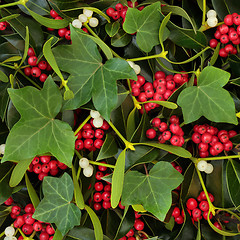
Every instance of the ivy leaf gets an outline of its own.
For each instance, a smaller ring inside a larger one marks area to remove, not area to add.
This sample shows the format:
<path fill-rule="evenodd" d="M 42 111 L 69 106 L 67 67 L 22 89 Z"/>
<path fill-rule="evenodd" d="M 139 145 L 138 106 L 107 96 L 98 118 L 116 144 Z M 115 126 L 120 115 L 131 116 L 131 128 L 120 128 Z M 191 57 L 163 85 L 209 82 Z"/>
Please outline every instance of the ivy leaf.
<path fill-rule="evenodd" d="M 218 122 L 225 122 L 230 123 L 237 124 L 237 118 L 236 118 L 234 101 L 228 91 L 224 90 L 222 87 L 228 83 L 231 74 L 216 67 L 208 66 L 201 73 L 198 80 L 198 85 L 186 88 L 179 95 L 177 103 L 182 107 L 184 119 L 185 124 L 198 120 L 202 115 L 211 121 Z"/>
<path fill-rule="evenodd" d="M 70 110 L 75 109 L 88 102 L 92 98 L 95 107 L 107 121 L 109 120 L 111 112 L 117 104 L 118 99 L 117 94 L 117 84 L 116 80 L 121 79 L 130 78 L 136 80 L 136 74 L 126 61 L 118 58 L 113 58 L 109 60 L 103 65 L 101 56 L 97 49 L 97 44 L 81 31 L 71 26 L 71 31 L 72 45 L 66 46 L 65 44 L 52 49 L 58 65 L 61 70 L 70 73 L 70 76 L 68 80 L 68 87 L 74 91 L 74 98 L 65 102 L 63 109 L 66 110 Z"/>
<path fill-rule="evenodd" d="M 81 212 L 79 208 L 75 204 L 71 203 L 73 197 L 73 193 L 74 189 L 73 182 L 70 176 L 65 172 L 61 178 L 48 177 L 48 176 L 44 178 L 43 183 L 43 190 L 44 198 L 39 204 L 33 216 L 33 218 L 37 219 L 44 222 L 55 223 L 60 231 L 63 235 L 75 226 L 80 224 Z"/>
<path fill-rule="evenodd" d="M 14 125 L 7 139 L 5 152 L 2 162 L 11 160 L 16 161 L 32 158 L 40 154 L 45 154 L 49 152 L 56 157 L 59 161 L 64 163 L 69 166 L 71 166 L 74 151 L 75 137 L 71 128 L 67 123 L 54 119 L 61 109 L 62 105 L 62 96 L 57 86 L 50 76 L 45 83 L 43 89 L 40 91 L 33 87 L 28 86 L 21 89 L 8 89 L 8 92 L 13 103 L 16 108 L 21 115 L 21 119 Z"/>
<path fill-rule="evenodd" d="M 181 184 L 183 176 L 172 167 L 170 163 L 161 161 L 156 164 L 150 171 L 148 175 L 146 175 L 136 171 L 132 171 L 128 172 L 125 176 L 123 192 L 121 201 L 123 205 L 130 205 L 142 204 L 145 209 L 153 214 L 158 217 L 160 221 L 164 221 L 166 215 L 171 206 L 172 200 L 171 191 Z"/>
<path fill-rule="evenodd" d="M 129 8 L 127 12 L 125 20 L 123 26 L 123 28 L 127 33 L 132 34 L 136 32 L 136 40 L 138 45 L 142 50 L 146 52 L 150 52 L 153 47 L 159 44 L 159 39 L 160 17 L 160 12 L 159 14 L 160 6 L 160 2 L 158 2 L 153 4 L 146 7 L 141 11 L 135 8 Z"/>

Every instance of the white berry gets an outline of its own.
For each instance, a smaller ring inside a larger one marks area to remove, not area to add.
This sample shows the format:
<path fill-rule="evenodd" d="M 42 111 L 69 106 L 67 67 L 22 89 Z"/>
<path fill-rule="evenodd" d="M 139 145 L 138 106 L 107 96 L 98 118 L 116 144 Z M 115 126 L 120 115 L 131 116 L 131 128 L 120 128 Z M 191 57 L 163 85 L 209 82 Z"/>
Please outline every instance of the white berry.
<path fill-rule="evenodd" d="M 97 18 L 93 17 L 94 18 L 90 18 L 89 21 L 89 25 L 92 27 L 97 27 L 99 23 L 99 20 Z"/>
<path fill-rule="evenodd" d="M 90 112 L 90 116 L 93 118 L 99 118 L 101 116 L 99 112 L 94 110 L 91 110 Z"/>
<path fill-rule="evenodd" d="M 94 118 L 93 120 L 93 124 L 95 128 L 99 128 L 102 127 L 103 123 L 103 118 L 101 117 L 97 117 L 99 118 Z"/>
<path fill-rule="evenodd" d="M 4 237 L 4 240 L 12 240 L 13 238 L 13 236 L 8 236 Z"/>
<path fill-rule="evenodd" d="M 89 166 L 89 160 L 86 158 L 81 158 L 79 161 L 79 165 L 81 168 L 85 168 Z"/>
<path fill-rule="evenodd" d="M 214 10 L 209 10 L 207 13 L 207 18 L 216 17 L 217 15 L 216 11 Z"/>
<path fill-rule="evenodd" d="M 0 154 L 4 154 L 5 152 L 5 144 L 1 144 L 0 147 Z"/>
<path fill-rule="evenodd" d="M 206 169 L 205 168 L 205 173 L 210 174 L 213 172 L 213 165 L 209 163 L 208 162 Z"/>
<path fill-rule="evenodd" d="M 8 226 L 5 230 L 5 235 L 9 237 L 11 237 L 15 234 L 15 230 L 12 226 Z"/>
<path fill-rule="evenodd" d="M 140 74 L 141 70 L 140 66 L 136 64 L 133 66 L 133 69 L 137 75 Z"/>
<path fill-rule="evenodd" d="M 10 239 L 12 240 L 16 240 L 18 239 L 14 236 Z"/>
<path fill-rule="evenodd" d="M 79 21 L 82 22 L 86 22 L 88 19 L 86 15 L 84 14 L 80 14 L 78 17 Z"/>
<path fill-rule="evenodd" d="M 204 160 L 202 160 L 198 162 L 197 167 L 199 171 L 205 171 L 205 170 L 207 167 L 207 162 Z"/>
<path fill-rule="evenodd" d="M 217 25 L 218 21 L 219 20 L 215 17 L 211 17 L 207 19 L 207 23 L 209 27 L 215 27 Z"/>
<path fill-rule="evenodd" d="M 93 13 L 93 11 L 87 9 L 83 9 L 83 14 L 87 16 L 88 18 L 91 17 L 92 17 Z"/>
<path fill-rule="evenodd" d="M 77 19 L 75 19 L 74 21 L 73 19 L 72 25 L 76 28 L 81 29 L 82 25 L 82 22 Z"/>
<path fill-rule="evenodd" d="M 131 61 L 127 61 L 129 65 L 133 68 L 135 64 L 133 64 L 135 63 Z"/>
<path fill-rule="evenodd" d="M 83 169 L 83 173 L 85 177 L 91 177 L 93 174 L 93 167 L 94 166 L 90 165 L 89 166 Z"/>

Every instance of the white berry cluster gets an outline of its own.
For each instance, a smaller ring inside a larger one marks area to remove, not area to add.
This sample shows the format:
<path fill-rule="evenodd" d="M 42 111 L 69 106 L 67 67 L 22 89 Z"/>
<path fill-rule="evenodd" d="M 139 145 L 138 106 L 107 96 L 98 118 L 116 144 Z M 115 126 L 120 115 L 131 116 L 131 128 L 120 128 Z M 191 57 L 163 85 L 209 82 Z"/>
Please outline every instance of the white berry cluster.
<path fill-rule="evenodd" d="M 103 123 L 103 119 L 104 120 L 101 116 L 99 112 L 94 110 L 91 110 L 90 113 L 90 115 L 93 119 L 93 124 L 95 128 L 99 128 L 102 127 Z"/>
<path fill-rule="evenodd" d="M 127 61 L 128 63 L 133 69 L 137 75 L 140 74 L 141 70 L 140 66 L 131 61 Z"/>
<path fill-rule="evenodd" d="M 0 155 L 5 153 L 5 144 L 1 144 L 0 147 Z"/>
<path fill-rule="evenodd" d="M 83 173 L 85 177 L 91 177 L 93 173 L 93 166 L 89 164 L 89 160 L 86 158 L 81 158 L 79 161 L 79 165 L 82 169 L 83 167 Z"/>
<path fill-rule="evenodd" d="M 15 230 L 12 226 L 8 226 L 5 230 L 4 232 L 6 236 L 5 236 L 4 240 L 17 240 L 17 238 L 13 235 L 15 234 Z"/>
<path fill-rule="evenodd" d="M 99 23 L 99 20 L 97 18 L 93 17 L 92 18 L 93 12 L 93 11 L 87 9 L 83 9 L 83 13 L 78 16 L 78 19 L 73 20 L 72 25 L 77 28 L 81 29 L 82 28 L 82 24 L 86 22 L 92 27 L 97 27 Z"/>
<path fill-rule="evenodd" d="M 208 163 L 204 160 L 202 160 L 198 162 L 197 167 L 199 171 L 202 171 L 208 174 L 211 174 L 213 171 L 213 165 L 209 163 Z"/>
<path fill-rule="evenodd" d="M 209 27 L 215 27 L 218 23 L 217 14 L 215 10 L 209 10 L 207 13 L 207 23 Z"/>

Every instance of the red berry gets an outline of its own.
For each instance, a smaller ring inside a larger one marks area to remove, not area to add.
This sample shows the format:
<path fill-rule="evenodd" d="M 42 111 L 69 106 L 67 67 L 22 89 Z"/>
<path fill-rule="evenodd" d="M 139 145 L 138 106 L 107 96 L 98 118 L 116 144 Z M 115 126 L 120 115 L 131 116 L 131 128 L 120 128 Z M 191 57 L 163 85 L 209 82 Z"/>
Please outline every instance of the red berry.
<path fill-rule="evenodd" d="M 162 134 L 162 138 L 166 141 L 170 139 L 171 137 L 171 132 L 169 131 L 164 131 Z"/>
<path fill-rule="evenodd" d="M 229 26 L 233 25 L 233 18 L 231 14 L 227 15 L 226 15 L 224 19 L 224 23 Z"/>
<path fill-rule="evenodd" d="M 219 50 L 219 56 L 223 57 L 227 57 L 228 55 L 228 54 L 225 50 L 224 48 L 223 48 Z"/>
<path fill-rule="evenodd" d="M 33 226 L 29 224 L 25 224 L 22 226 L 22 230 L 24 234 L 29 235 L 33 232 Z"/>
<path fill-rule="evenodd" d="M 5 205 L 9 206 L 14 202 L 12 198 L 13 197 L 9 197 L 4 203 Z"/>
<path fill-rule="evenodd" d="M 46 70 L 47 66 L 48 65 L 46 61 L 40 61 L 38 64 L 38 68 L 42 70 Z"/>
<path fill-rule="evenodd" d="M 7 27 L 7 26 L 6 22 L 0 22 L 0 31 L 4 31 Z"/>
<path fill-rule="evenodd" d="M 180 214 L 179 216 L 175 218 L 175 222 L 178 224 L 183 224 L 184 220 L 184 219 Z"/>
<path fill-rule="evenodd" d="M 121 203 L 121 200 L 118 205 L 120 209 L 125 209 L 125 205 L 124 207 Z"/>
<path fill-rule="evenodd" d="M 226 24 L 222 24 L 222 25 L 218 27 L 218 31 L 219 30 L 221 34 L 225 34 L 228 33 L 229 29 L 229 28 Z"/>
<path fill-rule="evenodd" d="M 218 142 L 214 144 L 213 147 L 215 151 L 217 151 L 218 154 L 222 152 L 224 148 L 223 144 L 219 142 Z"/>
<path fill-rule="evenodd" d="M 123 7 L 124 6 L 120 3 L 119 3 L 115 5 L 115 9 L 120 12 L 121 10 L 122 12 Z"/>
<path fill-rule="evenodd" d="M 171 123 L 169 127 L 171 132 L 174 134 L 178 135 L 180 133 L 181 129 L 182 128 L 178 125 L 180 124 L 172 123 Z"/>
<path fill-rule="evenodd" d="M 156 136 L 156 131 L 153 129 L 148 129 L 146 132 L 146 134 L 147 138 L 152 139 L 154 139 Z"/>
<path fill-rule="evenodd" d="M 126 238 L 127 236 L 128 238 L 133 236 L 134 234 L 134 230 L 132 229 L 126 234 Z"/>
<path fill-rule="evenodd" d="M 29 57 L 34 56 L 35 56 L 35 52 L 33 48 L 29 48 L 27 54 Z"/>
<path fill-rule="evenodd" d="M 159 127 L 161 122 L 160 118 L 154 118 L 151 123 L 153 127 L 159 128 L 157 127 Z"/>
<path fill-rule="evenodd" d="M 44 164 L 45 163 L 49 163 L 51 159 L 51 156 L 43 155 L 45 156 L 40 156 L 40 161 Z"/>
<path fill-rule="evenodd" d="M 233 17 L 233 23 L 236 25 L 240 25 L 240 16 L 238 15 L 237 15 Z"/>
<path fill-rule="evenodd" d="M 162 71 L 157 71 L 154 76 L 155 79 L 165 78 L 165 73 Z"/>
<path fill-rule="evenodd" d="M 170 141 L 172 145 L 177 146 L 179 145 L 180 141 L 180 140 L 179 136 L 175 135 L 173 135 Z"/>
<path fill-rule="evenodd" d="M 172 216 L 175 218 L 179 216 L 180 216 L 180 209 L 177 207 L 175 207 L 172 213 Z"/>
<path fill-rule="evenodd" d="M 167 123 L 163 122 L 161 122 L 159 128 L 158 128 L 160 132 L 162 132 L 166 131 L 168 127 Z"/>
<path fill-rule="evenodd" d="M 189 198 L 186 203 L 186 205 L 189 210 L 193 210 L 193 209 L 197 208 L 198 204 L 196 200 L 193 198 Z"/>
<path fill-rule="evenodd" d="M 66 31 L 65 36 L 65 37 L 67 40 L 71 40 L 71 33 L 70 30 Z"/>
<path fill-rule="evenodd" d="M 194 132 L 191 138 L 194 143 L 199 144 L 201 141 L 201 135 L 199 133 L 195 132 L 195 134 Z"/>
<path fill-rule="evenodd" d="M 58 35 L 61 37 L 65 37 L 66 32 L 68 31 L 67 28 L 63 28 L 58 30 Z"/>
<path fill-rule="evenodd" d="M 104 187 L 102 183 L 103 182 L 96 182 L 94 186 L 95 190 L 100 192 L 101 191 L 102 191 Z"/>
<path fill-rule="evenodd" d="M 103 201 L 110 201 L 111 197 L 111 193 L 109 192 L 104 192 L 103 191 L 102 196 Z"/>
<path fill-rule="evenodd" d="M 48 173 L 50 170 L 49 164 L 47 163 L 46 163 L 42 165 L 42 172 L 44 173 Z"/>
<path fill-rule="evenodd" d="M 102 206 L 104 209 L 107 209 L 111 208 L 111 204 L 110 201 L 103 201 Z"/>
<path fill-rule="evenodd" d="M 97 180 L 101 180 L 103 176 L 104 176 L 102 172 L 98 171 L 97 170 L 95 177 Z"/>
<path fill-rule="evenodd" d="M 97 202 L 101 202 L 102 200 L 102 194 L 98 192 L 96 192 L 93 196 L 94 201 Z"/>
<path fill-rule="evenodd" d="M 134 224 L 135 229 L 138 231 L 142 231 L 144 228 L 144 222 L 138 219 L 137 219 Z"/>
<path fill-rule="evenodd" d="M 204 211 L 202 215 L 205 220 L 209 219 L 207 218 L 208 214 L 209 211 Z M 213 216 L 212 213 L 210 213 L 209 218 L 210 219 L 212 219 Z"/>
<path fill-rule="evenodd" d="M 34 213 L 35 210 L 33 204 L 29 203 L 31 204 L 27 204 L 24 209 L 25 212 L 28 213 Z"/>
<path fill-rule="evenodd" d="M 221 225 L 217 222 L 216 221 L 213 225 L 220 230 L 222 230 L 222 229 Z"/>
<path fill-rule="evenodd" d="M 41 231 L 42 229 L 42 224 L 40 222 L 36 221 L 35 223 L 34 221 L 33 227 L 34 231 Z"/>
<path fill-rule="evenodd" d="M 237 132 L 234 130 L 230 130 L 228 133 L 229 138 L 231 138 L 235 136 L 236 134 L 237 136 Z"/>
<path fill-rule="evenodd" d="M 203 143 L 210 143 L 212 140 L 212 135 L 210 133 L 206 132 L 203 134 L 202 133 L 201 140 Z"/>
<path fill-rule="evenodd" d="M 107 170 L 107 167 L 105 166 L 100 166 L 99 164 L 98 168 L 101 172 L 102 170 L 102 172 Z M 105 163 L 107 162 L 103 162 L 101 163 Z"/>
<path fill-rule="evenodd" d="M 44 177 L 49 175 L 46 173 L 41 172 L 38 176 L 38 179 L 41 181 L 43 181 Z"/>
<path fill-rule="evenodd" d="M 120 17 L 120 13 L 118 11 L 114 11 L 116 12 L 112 13 L 112 16 L 111 16 L 114 20 L 118 20 Z"/>
<path fill-rule="evenodd" d="M 202 134 L 206 132 L 207 130 L 206 126 L 204 125 L 199 125 L 198 127 L 198 131 L 197 129 L 198 133 Z"/>
<path fill-rule="evenodd" d="M 103 206 L 99 203 L 94 203 L 94 205 L 93 206 L 96 211 L 99 211 L 102 207 Z"/>
<path fill-rule="evenodd" d="M 47 232 L 43 232 L 43 230 L 39 236 L 39 239 L 42 240 L 49 240 L 49 234 Z"/>
<path fill-rule="evenodd" d="M 46 231 L 49 235 L 53 235 L 55 232 L 54 228 L 52 227 L 50 226 L 52 225 L 47 225 L 46 230 Z"/>
<path fill-rule="evenodd" d="M 93 145 L 93 140 L 90 138 L 86 138 L 88 139 L 85 139 L 83 143 L 85 148 L 88 149 L 90 149 Z"/>
<path fill-rule="evenodd" d="M 229 141 L 223 144 L 224 145 L 224 149 L 225 151 L 229 151 L 232 150 L 233 146 L 233 145 L 231 141 Z"/>
<path fill-rule="evenodd" d="M 24 67 L 24 73 L 26 76 L 30 76 L 31 74 L 31 68 L 30 67 L 26 67 L 25 69 Z"/>
<path fill-rule="evenodd" d="M 143 76 L 139 75 L 136 77 L 138 78 L 137 82 L 140 83 L 141 86 L 145 84 L 145 78 Z"/>
<path fill-rule="evenodd" d="M 75 143 L 75 149 L 78 150 L 82 150 L 84 147 L 83 141 L 81 140 L 76 140 Z"/>
<path fill-rule="evenodd" d="M 106 14 L 111 17 L 112 17 L 115 12 L 116 11 L 112 8 L 108 8 L 106 11 Z"/>
<path fill-rule="evenodd" d="M 37 60 L 38 60 L 36 56 L 30 56 L 28 59 L 28 64 L 31 66 L 36 66 L 37 64 Z"/>
<path fill-rule="evenodd" d="M 176 115 L 172 115 L 169 120 L 171 124 L 179 124 L 179 119 Z"/>
<path fill-rule="evenodd" d="M 201 201 L 199 204 L 199 208 L 203 211 L 208 211 L 209 209 L 209 205 L 207 201 Z"/>
<path fill-rule="evenodd" d="M 37 67 L 33 67 L 31 70 L 31 75 L 34 77 L 38 78 L 41 74 L 41 70 Z"/>
<path fill-rule="evenodd" d="M 40 174 L 42 171 L 42 166 L 39 162 L 37 165 L 36 163 L 33 167 L 33 172 L 37 174 Z"/>
<path fill-rule="evenodd" d="M 196 208 L 192 210 L 192 216 L 195 222 L 196 221 L 199 219 L 200 221 L 201 217 L 201 210 L 197 208 Z"/>
<path fill-rule="evenodd" d="M 225 34 L 220 37 L 220 42 L 223 44 L 225 44 L 229 42 L 229 38 L 227 34 Z"/>
<path fill-rule="evenodd" d="M 58 13 L 52 9 L 50 12 L 50 14 L 52 18 L 56 18 L 58 15 Z"/>
<path fill-rule="evenodd" d="M 100 149 L 102 146 L 104 142 L 102 139 L 96 139 L 94 142 L 94 147 L 98 149 Z"/>
<path fill-rule="evenodd" d="M 105 130 L 105 131 L 109 129 L 110 127 L 110 126 L 106 120 L 103 121 L 103 126 L 102 124 L 101 129 Z"/>
<path fill-rule="evenodd" d="M 132 95 L 136 97 L 137 96 L 139 96 L 140 92 L 141 94 L 140 88 L 136 87 L 132 88 Z"/>

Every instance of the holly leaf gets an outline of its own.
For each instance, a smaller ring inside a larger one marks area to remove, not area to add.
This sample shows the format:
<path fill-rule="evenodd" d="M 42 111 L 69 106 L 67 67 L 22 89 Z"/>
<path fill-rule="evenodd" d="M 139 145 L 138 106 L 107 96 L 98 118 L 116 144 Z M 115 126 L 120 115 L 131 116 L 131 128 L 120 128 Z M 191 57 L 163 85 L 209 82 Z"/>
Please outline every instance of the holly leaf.
<path fill-rule="evenodd" d="M 116 80 L 121 79 L 129 78 L 137 80 L 136 74 L 126 61 L 122 59 L 116 58 L 109 59 L 105 64 L 102 64 L 102 59 L 100 53 L 98 52 L 96 43 L 91 39 L 82 31 L 71 26 L 71 33 L 72 45 L 67 46 L 65 45 L 60 45 L 53 49 L 53 52 L 59 67 L 62 71 L 68 72 L 70 76 L 68 80 L 68 87 L 73 90 L 75 98 L 65 101 L 63 108 L 65 110 L 70 110 L 78 108 L 89 101 L 92 98 L 95 107 L 107 121 L 110 119 L 110 114 L 117 104 L 118 99 L 117 92 L 117 84 Z"/>
<path fill-rule="evenodd" d="M 179 172 L 174 169 L 170 163 L 161 161 L 159 162 L 150 170 L 148 175 L 146 175 L 137 171 L 129 171 L 125 176 L 123 192 L 121 201 L 123 205 L 134 205 L 139 204 L 143 205 L 144 209 L 150 212 L 156 216 L 160 221 L 164 221 L 166 215 L 171 206 L 172 200 L 171 190 L 175 189 L 176 187 L 180 185 L 183 180 L 183 176 Z"/>
<path fill-rule="evenodd" d="M 58 229 L 64 235 L 71 229 L 75 226 L 80 225 L 81 212 L 79 208 L 75 204 L 71 203 L 73 197 L 74 187 L 73 182 L 69 174 L 66 173 L 65 172 L 61 178 L 48 177 L 50 176 L 45 177 L 43 181 L 43 191 L 44 197 L 37 207 L 33 216 L 36 219 L 44 222 L 55 223 Z"/>
<path fill-rule="evenodd" d="M 146 52 L 150 52 L 153 47 L 159 44 L 159 39 L 160 17 L 160 12 L 159 14 L 160 6 L 160 2 L 158 2 L 144 8 L 141 12 L 136 8 L 128 8 L 128 9 L 123 26 L 124 31 L 125 31 L 130 34 L 134 34 L 136 31 L 136 40 L 138 45 L 142 50 Z"/>
<path fill-rule="evenodd" d="M 237 124 L 237 118 L 236 118 L 234 101 L 228 91 L 224 90 L 222 87 L 228 83 L 230 77 L 230 73 L 215 67 L 207 66 L 201 73 L 198 80 L 198 85 L 186 88 L 180 94 L 178 98 L 177 102 L 182 108 L 184 119 L 185 124 L 198 120 L 202 115 L 211 121 L 218 122 L 225 122 L 230 123 Z"/>
<path fill-rule="evenodd" d="M 40 91 L 33 87 L 29 86 L 19 89 L 8 89 L 9 95 L 14 105 L 21 116 L 20 120 L 14 125 L 7 139 L 5 153 L 2 162 L 11 160 L 16 161 L 33 158 L 37 155 L 42 154 L 50 153 L 58 159 L 59 161 L 64 163 L 70 167 L 74 153 L 75 136 L 70 126 L 66 123 L 56 119 L 54 119 L 61 109 L 62 105 L 62 96 L 57 86 L 54 82 L 51 77 L 49 77 Z"/>

